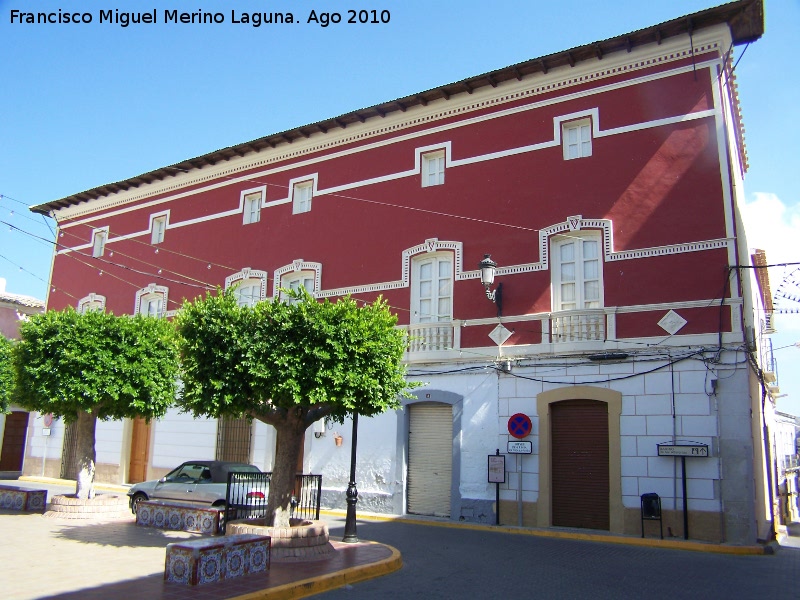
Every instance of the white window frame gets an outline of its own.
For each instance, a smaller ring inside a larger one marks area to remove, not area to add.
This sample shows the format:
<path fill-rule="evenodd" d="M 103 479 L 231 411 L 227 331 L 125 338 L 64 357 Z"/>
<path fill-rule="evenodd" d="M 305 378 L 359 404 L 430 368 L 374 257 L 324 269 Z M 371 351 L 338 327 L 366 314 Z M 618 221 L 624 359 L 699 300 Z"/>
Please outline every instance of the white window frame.
<path fill-rule="evenodd" d="M 262 282 L 258 279 L 246 279 L 239 282 L 234 293 L 238 306 L 247 306 L 251 307 L 263 299 L 262 292 Z"/>
<path fill-rule="evenodd" d="M 245 268 L 239 272 L 227 277 L 225 281 L 225 290 L 235 285 L 239 286 L 234 293 L 238 304 L 241 306 L 253 306 L 258 302 L 266 298 L 267 272 Z M 242 289 L 251 288 L 250 294 L 244 298 L 247 300 L 243 302 L 243 294 Z M 258 292 L 257 296 L 251 291 L 254 285 Z"/>
<path fill-rule="evenodd" d="M 245 225 L 258 223 L 260 220 L 260 212 L 264 196 L 262 188 L 255 190 L 250 190 L 242 193 L 243 215 L 243 224 Z"/>
<path fill-rule="evenodd" d="M 556 235 L 551 238 L 551 248 L 550 252 L 552 289 L 552 308 L 553 312 L 590 310 L 604 308 L 604 290 L 603 281 L 604 261 L 602 237 L 600 231 L 582 231 L 571 233 L 567 235 Z M 575 264 L 574 279 L 567 281 L 563 281 L 562 268 L 565 262 Z M 574 283 L 574 290 L 573 299 L 562 299 L 563 289 L 562 284 Z M 573 260 L 567 261 L 562 260 L 562 248 L 570 244 L 574 244 Z M 598 298 L 587 298 L 586 285 L 590 282 L 596 282 Z M 586 257 L 584 242 L 594 242 L 597 256 Z M 597 277 L 586 276 L 586 271 L 590 269 L 589 263 L 597 260 Z M 574 303 L 574 307 L 564 307 Z M 597 304 L 591 307 L 586 304 Z"/>
<path fill-rule="evenodd" d="M 289 290 L 299 289 L 300 284 L 313 297 L 316 292 L 316 272 L 309 270 L 304 270 L 284 275 L 281 279 L 281 288 Z M 299 301 L 287 296 L 282 298 L 286 302 L 290 304 Z"/>
<path fill-rule="evenodd" d="M 312 294 L 313 295 L 321 289 L 321 278 L 322 264 L 317 262 L 308 262 L 299 257 L 291 263 L 275 270 L 273 274 L 273 298 L 280 300 L 280 288 L 289 288 L 288 283 L 302 274 L 311 273 L 314 280 L 314 288 Z"/>
<path fill-rule="evenodd" d="M 147 316 L 153 316 L 159 318 L 165 317 L 167 312 L 168 292 L 168 288 L 151 283 L 146 287 L 136 292 L 136 302 L 134 310 L 134 314 L 141 314 Z M 155 305 L 156 310 L 152 310 Z"/>
<path fill-rule="evenodd" d="M 453 322 L 453 303 L 455 276 L 455 252 L 440 252 L 420 254 L 412 258 L 411 269 L 412 273 L 411 288 L 412 304 L 411 323 L 420 323 Z M 441 274 L 440 265 L 449 263 L 449 272 L 445 275 L 450 281 L 449 294 L 441 294 L 440 280 L 444 278 Z M 423 313 L 422 305 L 423 301 L 429 301 L 431 306 L 436 305 L 435 313 L 427 310 Z M 425 265 L 431 265 L 431 278 L 424 277 L 422 272 Z M 447 304 L 447 311 L 440 311 L 441 300 L 445 300 Z M 430 282 L 430 293 L 424 292 L 425 282 Z"/>
<path fill-rule="evenodd" d="M 102 257 L 104 254 L 106 244 L 108 240 L 108 236 L 109 228 L 107 227 L 101 228 L 93 229 L 91 246 L 92 248 L 92 257 L 97 258 Z"/>
<path fill-rule="evenodd" d="M 151 244 L 154 245 L 164 243 L 165 233 L 168 223 L 168 217 L 167 213 L 161 213 L 163 214 L 151 215 Z"/>
<path fill-rule="evenodd" d="M 312 179 L 311 179 L 294 183 L 292 190 L 292 198 L 293 214 L 298 214 L 308 212 L 310 212 L 312 207 L 312 201 L 314 194 L 314 180 Z"/>
<path fill-rule="evenodd" d="M 587 117 L 585 118 L 564 122 L 562 124 L 562 134 L 563 156 L 564 160 L 571 160 L 588 157 L 592 156 L 592 143 L 593 135 L 591 118 Z"/>
<path fill-rule="evenodd" d="M 429 187 L 439 185 L 443 185 L 445 181 L 445 172 L 446 158 L 445 149 L 439 150 L 422 154 L 422 187 Z"/>
<path fill-rule="evenodd" d="M 79 300 L 77 307 L 77 313 L 85 313 L 94 310 L 105 311 L 106 297 L 95 293 L 90 293 L 89 295 Z"/>

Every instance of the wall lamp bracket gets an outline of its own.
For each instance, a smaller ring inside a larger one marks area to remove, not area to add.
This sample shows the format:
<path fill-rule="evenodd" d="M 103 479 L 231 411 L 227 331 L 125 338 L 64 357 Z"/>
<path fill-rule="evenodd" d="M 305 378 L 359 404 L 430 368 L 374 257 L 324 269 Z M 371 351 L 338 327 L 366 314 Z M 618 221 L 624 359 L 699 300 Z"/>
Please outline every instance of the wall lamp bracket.
<path fill-rule="evenodd" d="M 480 261 L 479 266 L 481 282 L 483 284 L 487 298 L 495 304 L 497 308 L 497 315 L 499 318 L 502 314 L 502 283 L 498 283 L 494 291 L 490 288 L 494 282 L 495 274 L 497 267 L 497 263 L 491 259 L 490 254 L 485 254 L 484 259 Z"/>

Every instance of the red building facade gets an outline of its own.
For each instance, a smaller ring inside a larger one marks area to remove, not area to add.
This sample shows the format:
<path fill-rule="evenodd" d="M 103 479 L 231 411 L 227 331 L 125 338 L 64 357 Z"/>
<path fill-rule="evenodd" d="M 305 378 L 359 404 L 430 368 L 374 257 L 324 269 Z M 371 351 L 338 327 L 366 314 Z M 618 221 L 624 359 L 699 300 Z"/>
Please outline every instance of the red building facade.
<path fill-rule="evenodd" d="M 503 521 L 542 526 L 561 525 L 639 532 L 639 495 L 648 491 L 661 492 L 677 531 L 682 499 L 675 493 L 674 459 L 657 457 L 656 444 L 703 438 L 714 457 L 695 469 L 690 496 L 697 537 L 733 541 L 752 540 L 768 520 L 751 498 L 727 489 L 725 447 L 745 437 L 750 456 L 731 456 L 731 471 L 744 469 L 756 488 L 761 477 L 754 423 L 738 420 L 733 435 L 719 425 L 727 417 L 711 402 L 731 369 L 745 393 L 731 392 L 739 409 L 751 410 L 754 382 L 735 362 L 753 319 L 748 285 L 735 267 L 748 256 L 737 215 L 746 160 L 732 68 L 733 48 L 759 38 L 764 28 L 762 3 L 745 0 L 591 45 L 502 69 L 467 80 L 226 149 L 34 208 L 57 218 L 60 229 L 47 308 L 75 307 L 166 316 L 207 290 L 235 285 L 242 303 L 279 298 L 281 289 L 302 286 L 320 299 L 351 295 L 368 303 L 382 294 L 412 335 L 407 357 L 411 376 L 428 384 L 397 416 L 397 423 L 375 422 L 374 429 L 397 438 L 388 448 L 376 441 L 366 452 L 389 464 L 375 485 L 379 508 L 483 521 L 499 509 Z M 587 415 L 596 409 L 607 449 L 599 451 L 605 474 L 594 491 L 604 508 L 585 524 L 568 507 L 572 491 L 588 489 L 575 467 L 561 462 L 573 431 L 580 440 L 593 439 Z M 505 483 L 499 508 L 485 481 L 485 456 L 510 440 L 504 422 L 517 411 L 534 418 L 533 455 L 519 458 L 520 483 Z M 439 406 L 454 435 L 448 483 L 437 492 L 417 457 L 442 453 L 431 446 L 415 447 L 408 433 Z M 477 264 L 489 253 L 497 265 L 493 287 L 502 284 L 501 306 L 486 299 Z M 305 461 L 337 481 L 336 463 L 309 440 Z M 108 470 L 110 479 L 126 480 L 126 429 L 117 470 Z M 151 472 L 171 465 L 158 463 L 158 441 L 149 442 Z M 493 385 L 475 379 L 480 372 L 493 378 Z M 742 505 L 749 516 L 742 519 L 733 514 Z"/>

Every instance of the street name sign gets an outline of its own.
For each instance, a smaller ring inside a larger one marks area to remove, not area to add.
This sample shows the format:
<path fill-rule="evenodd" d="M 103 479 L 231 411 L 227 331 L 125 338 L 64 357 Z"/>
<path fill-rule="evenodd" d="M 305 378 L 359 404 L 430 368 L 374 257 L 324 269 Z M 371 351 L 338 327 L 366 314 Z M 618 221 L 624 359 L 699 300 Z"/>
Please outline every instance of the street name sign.
<path fill-rule="evenodd" d="M 507 441 L 507 452 L 510 454 L 532 454 L 532 441 Z"/>

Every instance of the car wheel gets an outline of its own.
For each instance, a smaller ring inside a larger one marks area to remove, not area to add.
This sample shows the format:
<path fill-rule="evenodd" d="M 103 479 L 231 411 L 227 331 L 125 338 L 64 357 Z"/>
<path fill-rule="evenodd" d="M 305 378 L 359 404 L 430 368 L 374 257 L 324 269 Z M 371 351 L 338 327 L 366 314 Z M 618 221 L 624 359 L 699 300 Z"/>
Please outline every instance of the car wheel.
<path fill-rule="evenodd" d="M 138 506 L 140 502 L 148 500 L 148 497 L 143 493 L 137 493 L 133 495 L 131 502 L 131 509 L 133 514 L 136 515 Z"/>

